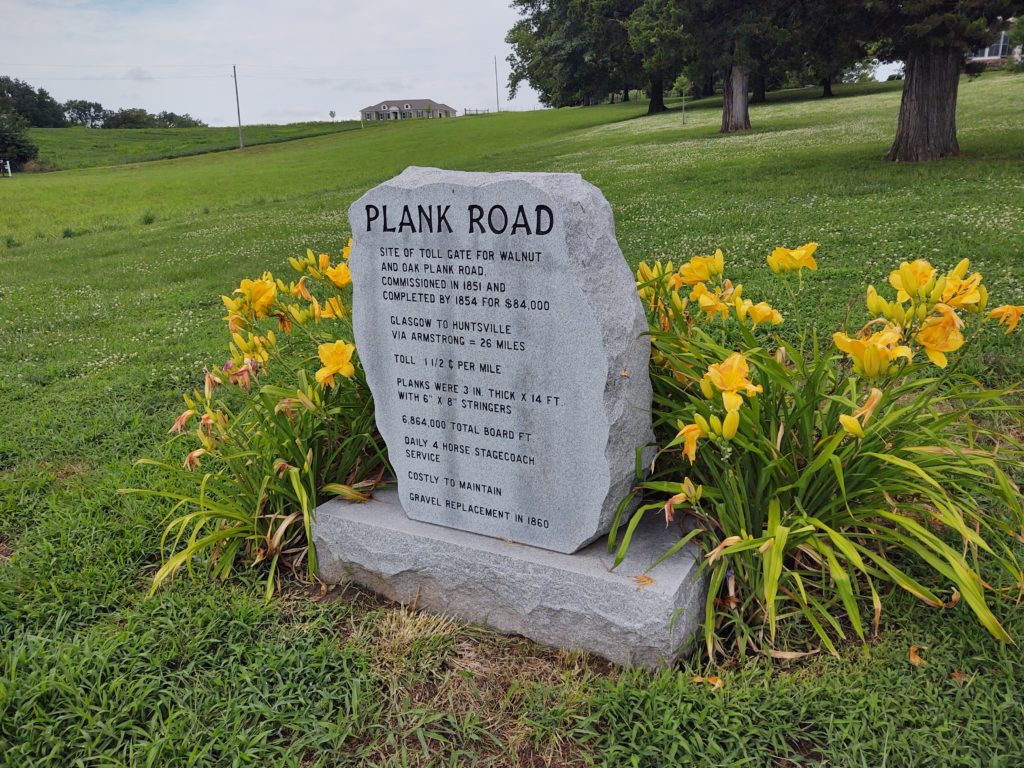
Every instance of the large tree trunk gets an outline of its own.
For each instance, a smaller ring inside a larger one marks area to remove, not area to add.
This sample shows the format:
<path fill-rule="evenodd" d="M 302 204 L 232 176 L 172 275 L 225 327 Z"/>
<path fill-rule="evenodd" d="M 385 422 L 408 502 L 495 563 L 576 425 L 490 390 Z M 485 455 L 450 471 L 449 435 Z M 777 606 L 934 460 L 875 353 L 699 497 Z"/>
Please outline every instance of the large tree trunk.
<path fill-rule="evenodd" d="M 654 77 L 650 78 L 649 93 L 650 100 L 648 112 L 649 115 L 667 111 L 664 101 L 664 94 L 663 79 L 660 77 Z"/>
<path fill-rule="evenodd" d="M 751 76 L 752 94 L 751 103 L 760 104 L 767 102 L 766 91 L 766 79 L 764 75 L 759 73 L 755 73 Z"/>
<path fill-rule="evenodd" d="M 715 89 L 715 76 L 713 72 L 706 76 L 706 77 L 702 85 L 701 97 L 710 97 L 714 95 Z"/>
<path fill-rule="evenodd" d="M 833 97 L 832 82 L 831 77 L 825 77 L 821 82 L 823 89 L 822 98 L 829 98 Z"/>
<path fill-rule="evenodd" d="M 622 102 L 629 102 L 630 98 L 630 92 L 628 86 L 624 86 L 622 94 Z"/>
<path fill-rule="evenodd" d="M 892 161 L 909 162 L 937 159 L 960 154 L 956 134 L 956 103 L 963 53 L 957 48 L 935 48 L 930 50 L 911 52 L 906 61 L 905 74 L 896 137 L 885 159 Z"/>
<path fill-rule="evenodd" d="M 724 81 L 723 108 L 721 132 L 727 133 L 751 129 L 748 107 L 748 89 L 749 75 L 746 69 L 733 63 L 728 69 Z"/>

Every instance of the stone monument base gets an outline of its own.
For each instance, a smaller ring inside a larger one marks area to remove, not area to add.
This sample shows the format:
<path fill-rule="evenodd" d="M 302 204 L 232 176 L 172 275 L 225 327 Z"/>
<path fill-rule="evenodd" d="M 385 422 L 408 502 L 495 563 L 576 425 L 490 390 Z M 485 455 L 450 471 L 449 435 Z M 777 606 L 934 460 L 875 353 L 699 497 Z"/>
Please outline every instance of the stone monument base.
<path fill-rule="evenodd" d="M 615 571 L 610 571 L 613 560 L 604 537 L 574 554 L 558 553 L 409 519 L 400 505 L 397 491 L 378 491 L 372 500 L 364 504 L 333 500 L 318 507 L 312 531 L 322 580 L 331 584 L 351 580 L 396 601 L 523 636 L 545 645 L 589 651 L 617 663 L 655 668 L 669 664 L 686 648 L 703 619 L 705 584 L 698 572 L 698 552 L 693 545 L 647 572 L 647 568 L 678 539 L 678 532 L 653 515 L 636 529 L 627 558 Z"/>

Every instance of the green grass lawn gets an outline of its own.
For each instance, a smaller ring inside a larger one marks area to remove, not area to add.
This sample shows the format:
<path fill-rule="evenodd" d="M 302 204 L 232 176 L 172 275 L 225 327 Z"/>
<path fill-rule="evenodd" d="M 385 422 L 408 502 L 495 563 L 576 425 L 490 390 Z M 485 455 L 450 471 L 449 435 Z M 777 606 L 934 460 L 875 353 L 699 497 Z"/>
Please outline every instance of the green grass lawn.
<path fill-rule="evenodd" d="M 712 100 L 648 119 L 639 103 L 393 125 L 176 160 L 20 176 L 0 182 L 0 683 L 0 766 L 353 765 L 891 765 L 1019 766 L 1024 763 L 1024 663 L 1019 648 L 992 642 L 963 604 L 939 613 L 898 594 L 884 597 L 883 634 L 868 647 L 847 646 L 841 659 L 820 656 L 789 664 L 756 660 L 715 670 L 725 683 L 718 691 L 690 680 L 707 671 L 692 662 L 659 674 L 615 669 L 602 662 L 390 606 L 352 590 L 310 595 L 298 586 L 264 606 L 255 573 L 221 586 L 184 579 L 146 600 L 166 508 L 117 489 L 147 483 L 134 459 L 159 453 L 167 430 L 203 366 L 224 359 L 226 342 L 219 297 L 246 275 L 280 269 L 307 247 L 337 253 L 348 238 L 346 208 L 360 193 L 411 164 L 474 170 L 576 170 L 603 189 L 615 210 L 619 241 L 629 261 L 724 250 L 733 275 L 783 310 L 790 328 L 830 331 L 848 315 L 856 322 L 866 280 L 880 284 L 899 260 L 925 257 L 946 268 L 967 255 L 985 275 L 994 301 L 1024 302 L 1024 76 L 988 75 L 960 86 L 960 159 L 919 167 L 880 163 L 894 129 L 900 94 L 892 86 L 847 90 L 834 100 L 815 99 L 816 92 L 785 93 L 752 110 L 753 133 L 721 137 Z M 993 333 L 977 349 L 971 365 L 993 382 L 1016 382 L 1024 371 L 1020 338 Z M 782 285 L 763 262 L 775 244 L 796 245 L 810 239 L 821 241 L 819 273 Z M 79 164 L 116 162 L 110 147 L 74 152 Z M 1010 634 L 1024 639 L 1024 609 L 1008 607 L 1002 614 Z M 924 645 L 925 667 L 907 663 L 909 645 Z"/>
<path fill-rule="evenodd" d="M 31 139 L 40 147 L 39 162 L 53 169 L 71 169 L 122 164 L 195 155 L 238 148 L 238 132 L 236 127 L 206 127 L 202 128 L 148 129 L 33 128 L 29 131 Z M 255 125 L 242 127 L 244 142 L 248 147 L 341 132 L 361 128 L 358 121 L 296 123 L 285 125 Z"/>

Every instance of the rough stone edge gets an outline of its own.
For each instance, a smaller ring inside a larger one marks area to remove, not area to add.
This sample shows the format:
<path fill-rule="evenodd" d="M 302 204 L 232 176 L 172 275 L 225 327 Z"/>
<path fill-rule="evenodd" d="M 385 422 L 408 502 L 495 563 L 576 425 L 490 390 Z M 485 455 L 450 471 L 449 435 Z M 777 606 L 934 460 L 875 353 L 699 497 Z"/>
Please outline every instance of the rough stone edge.
<path fill-rule="evenodd" d="M 519 634 L 545 645 L 588 651 L 620 664 L 659 669 L 671 664 L 691 646 L 702 620 L 707 582 L 698 570 L 699 552 L 693 544 L 649 572 L 655 581 L 642 589 L 635 580 L 676 539 L 654 516 L 638 526 L 628 557 L 615 572 L 606 570 L 612 558 L 603 539 L 572 555 L 568 555 L 406 518 L 395 491 L 384 491 L 365 506 L 335 499 L 318 507 L 312 532 L 322 580 L 329 584 L 352 580 L 394 601 L 490 627 L 504 633 Z M 481 575 L 499 575 L 496 581 L 473 579 Z M 582 581 L 587 586 L 584 593 L 572 587 Z M 453 575 L 459 568 L 462 580 Z"/>

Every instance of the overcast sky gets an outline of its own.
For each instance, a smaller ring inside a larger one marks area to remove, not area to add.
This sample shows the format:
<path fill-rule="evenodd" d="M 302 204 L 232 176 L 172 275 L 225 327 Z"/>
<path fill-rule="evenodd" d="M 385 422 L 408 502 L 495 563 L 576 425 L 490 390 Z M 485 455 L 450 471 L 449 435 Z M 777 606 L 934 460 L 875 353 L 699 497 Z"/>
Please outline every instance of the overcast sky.
<path fill-rule="evenodd" d="M 100 102 L 108 109 L 131 107 L 187 113 L 214 126 L 236 122 L 231 65 L 238 64 L 242 119 L 247 124 L 326 119 L 333 108 L 341 119 L 355 119 L 361 107 L 387 99 L 430 98 L 458 109 L 495 107 L 494 59 L 497 55 L 502 106 L 522 109 L 537 106 L 536 95 L 527 88 L 514 102 L 506 103 L 507 47 L 503 38 L 517 17 L 504 0 L 159 0 L 0 0 L 0 72 L 45 88 L 60 102 L 74 97 Z"/>

